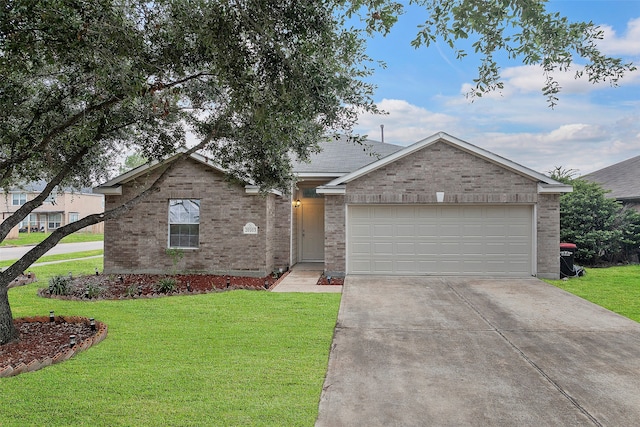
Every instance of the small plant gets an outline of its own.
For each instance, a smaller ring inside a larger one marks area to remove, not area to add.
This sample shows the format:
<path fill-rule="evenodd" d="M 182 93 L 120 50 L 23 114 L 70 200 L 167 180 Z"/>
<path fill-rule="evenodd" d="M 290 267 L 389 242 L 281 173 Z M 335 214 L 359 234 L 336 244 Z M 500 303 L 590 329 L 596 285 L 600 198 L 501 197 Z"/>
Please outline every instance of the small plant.
<path fill-rule="evenodd" d="M 160 293 L 164 293 L 167 294 L 173 292 L 177 287 L 177 283 L 176 279 L 172 278 L 164 278 L 160 279 L 156 286 L 156 292 Z"/>
<path fill-rule="evenodd" d="M 180 249 L 176 248 L 168 248 L 170 249 L 166 249 L 166 254 L 172 259 L 173 269 L 173 274 L 176 274 L 178 269 L 177 267 L 179 262 L 183 259 L 184 255 L 184 251 Z"/>
<path fill-rule="evenodd" d="M 70 289 L 71 279 L 66 276 L 59 275 L 53 277 L 49 279 L 49 293 L 52 295 L 67 295 L 70 293 Z"/>
<path fill-rule="evenodd" d="M 102 294 L 103 288 L 96 284 L 87 284 L 85 291 L 85 297 L 91 299 L 99 297 Z"/>
<path fill-rule="evenodd" d="M 139 288 L 138 286 L 134 284 L 130 284 L 126 289 L 125 294 L 126 297 L 131 298 L 138 294 L 139 294 Z"/>

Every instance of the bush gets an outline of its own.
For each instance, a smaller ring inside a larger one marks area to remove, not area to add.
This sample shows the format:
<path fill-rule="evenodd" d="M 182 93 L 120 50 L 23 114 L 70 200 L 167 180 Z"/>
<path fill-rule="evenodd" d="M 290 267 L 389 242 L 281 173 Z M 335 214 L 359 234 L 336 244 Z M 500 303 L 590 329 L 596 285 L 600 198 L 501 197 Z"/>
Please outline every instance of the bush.
<path fill-rule="evenodd" d="M 161 278 L 156 286 L 156 292 L 161 293 L 170 293 L 176 290 L 177 286 L 177 282 L 176 279 L 170 278 Z"/>
<path fill-rule="evenodd" d="M 597 184 L 580 179 L 567 180 L 573 187 L 573 192 L 564 194 L 560 200 L 561 241 L 575 243 L 578 247 L 575 257 L 577 262 L 582 264 L 591 265 L 602 263 L 627 262 L 633 254 L 637 254 L 640 243 L 640 214 L 630 209 L 624 209 L 622 205 L 614 199 L 607 197 L 607 191 Z"/>
<path fill-rule="evenodd" d="M 71 292 L 71 279 L 66 276 L 59 275 L 53 277 L 49 279 L 49 293 L 52 295 L 69 295 Z"/>
<path fill-rule="evenodd" d="M 88 284 L 85 290 L 85 296 L 90 299 L 99 297 L 102 293 L 103 292 L 103 288 L 96 284 L 90 283 L 92 284 Z"/>

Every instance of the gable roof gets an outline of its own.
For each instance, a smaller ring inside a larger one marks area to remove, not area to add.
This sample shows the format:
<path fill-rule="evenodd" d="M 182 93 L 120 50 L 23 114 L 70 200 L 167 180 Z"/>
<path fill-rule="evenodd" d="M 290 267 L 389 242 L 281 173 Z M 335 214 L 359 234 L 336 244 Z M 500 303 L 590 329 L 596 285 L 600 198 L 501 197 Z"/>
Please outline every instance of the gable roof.
<path fill-rule="evenodd" d="M 640 156 L 634 157 L 599 170 L 583 176 L 586 180 L 600 184 L 603 188 L 610 191 L 609 196 L 619 200 L 629 200 L 640 199 Z"/>
<path fill-rule="evenodd" d="M 361 144 L 355 143 L 348 140 L 347 137 L 342 136 L 338 139 L 333 139 L 319 143 L 321 151 L 310 155 L 310 162 L 304 162 L 294 159 L 292 163 L 294 173 L 301 177 L 313 176 L 338 177 L 348 173 L 352 172 L 391 154 L 403 149 L 404 147 L 392 144 L 384 143 L 367 139 Z"/>
<path fill-rule="evenodd" d="M 459 149 L 470 153 L 509 170 L 538 182 L 538 191 L 542 193 L 563 193 L 572 191 L 572 187 L 554 180 L 551 178 L 474 145 L 443 132 L 440 132 L 393 153 L 381 159 L 335 179 L 319 189 L 319 193 L 334 193 L 338 187 L 400 159 L 437 142 L 445 142 Z"/>
<path fill-rule="evenodd" d="M 335 178 L 360 168 L 394 152 L 401 150 L 402 146 L 387 144 L 371 140 L 366 140 L 361 144 L 350 142 L 345 136 L 327 141 L 319 142 L 321 152 L 310 154 L 310 162 L 304 162 L 297 160 L 292 161 L 293 172 L 301 178 L 318 177 Z M 178 153 L 161 161 L 153 161 L 137 167 L 106 182 L 94 188 L 94 193 L 111 194 L 119 195 L 121 191 L 121 185 L 131 181 L 153 170 L 162 165 L 172 161 L 183 153 Z M 197 153 L 189 155 L 192 159 L 223 173 L 225 173 L 224 168 L 211 159 Z M 246 186 L 248 192 L 257 192 L 257 187 L 251 183 Z"/>

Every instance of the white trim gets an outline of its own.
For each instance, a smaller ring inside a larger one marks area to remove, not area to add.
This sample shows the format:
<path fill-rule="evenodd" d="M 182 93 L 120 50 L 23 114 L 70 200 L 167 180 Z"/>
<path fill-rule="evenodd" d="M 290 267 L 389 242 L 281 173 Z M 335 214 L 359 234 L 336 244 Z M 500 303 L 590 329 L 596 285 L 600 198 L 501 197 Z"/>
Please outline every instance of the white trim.
<path fill-rule="evenodd" d="M 245 193 L 251 195 L 259 195 L 260 193 L 260 187 L 256 185 L 251 185 L 247 184 L 246 186 L 245 184 Z M 284 194 L 280 191 L 271 189 L 269 192 L 278 196 L 282 196 Z"/>
<path fill-rule="evenodd" d="M 95 193 L 103 195 L 122 195 L 122 188 L 121 184 L 116 186 L 106 187 L 101 186 L 99 187 L 95 187 L 91 190 Z"/>
<path fill-rule="evenodd" d="M 538 187 L 537 190 L 539 194 L 554 194 L 569 193 L 573 192 L 573 187 L 570 185 L 560 184 L 556 185 L 554 184 L 538 183 Z"/>
<path fill-rule="evenodd" d="M 328 173 L 310 172 L 301 172 L 294 175 L 301 181 L 307 180 L 320 179 L 337 178 L 347 174 L 347 172 L 341 173 L 332 173 L 326 172 Z"/>
<path fill-rule="evenodd" d="M 323 185 L 316 188 L 316 193 L 321 194 L 338 195 L 342 195 L 346 194 L 346 186 L 344 185 L 337 186 L 333 187 L 325 186 Z"/>

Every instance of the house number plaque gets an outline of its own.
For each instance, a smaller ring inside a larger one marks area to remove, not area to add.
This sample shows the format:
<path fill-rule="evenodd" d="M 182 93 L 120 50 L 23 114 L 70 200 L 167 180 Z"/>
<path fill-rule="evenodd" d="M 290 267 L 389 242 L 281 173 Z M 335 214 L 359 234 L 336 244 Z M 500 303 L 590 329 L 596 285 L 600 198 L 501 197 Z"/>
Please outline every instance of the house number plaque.
<path fill-rule="evenodd" d="M 258 228 L 254 223 L 250 222 L 243 227 L 243 233 L 246 234 L 258 234 Z"/>

